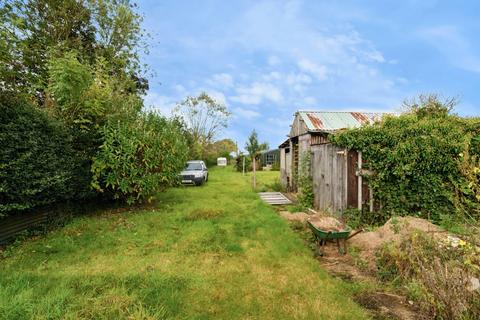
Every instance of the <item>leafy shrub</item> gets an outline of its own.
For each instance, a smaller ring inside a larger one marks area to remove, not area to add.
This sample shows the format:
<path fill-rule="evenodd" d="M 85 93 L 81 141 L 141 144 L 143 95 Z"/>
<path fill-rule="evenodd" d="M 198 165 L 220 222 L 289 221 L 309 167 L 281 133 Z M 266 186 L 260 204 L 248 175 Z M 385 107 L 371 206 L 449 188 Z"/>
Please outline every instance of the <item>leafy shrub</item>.
<path fill-rule="evenodd" d="M 184 166 L 188 152 L 185 140 L 175 122 L 166 119 L 154 113 L 149 113 L 121 121 L 110 121 L 103 129 L 104 142 L 96 156 L 92 166 L 93 180 L 92 184 L 95 189 L 101 192 L 108 191 L 113 193 L 115 199 L 125 199 L 129 204 L 148 199 L 160 188 L 170 186 L 176 183 L 178 179 L 178 174 Z"/>
<path fill-rule="evenodd" d="M 242 172 L 243 170 L 243 161 L 245 161 L 245 172 L 251 171 L 252 169 L 252 163 L 251 158 L 245 155 L 241 155 L 237 157 L 235 161 L 235 167 L 238 172 Z"/>
<path fill-rule="evenodd" d="M 480 260 L 479 256 L 480 250 L 475 243 L 475 239 L 468 241 L 452 238 L 446 238 L 441 241 L 425 233 L 419 232 L 413 232 L 399 244 L 387 244 L 377 252 L 377 265 L 379 277 L 385 281 L 392 281 L 407 288 L 409 297 L 417 301 L 424 312 L 432 318 L 447 319 L 475 319 L 476 315 L 480 314 L 480 294 L 471 288 L 472 284 L 471 279 L 480 277 Z"/>
<path fill-rule="evenodd" d="M 274 162 L 272 165 L 271 170 L 274 171 L 280 171 L 280 163 L 278 162 Z"/>
<path fill-rule="evenodd" d="M 111 76 L 107 68 L 105 59 L 99 58 L 93 67 L 83 62 L 78 59 L 79 53 L 75 51 L 70 51 L 58 57 L 52 57 L 49 62 L 49 76 L 48 97 L 46 105 L 51 114 L 65 123 L 72 136 L 72 144 L 77 162 L 71 182 L 76 190 L 76 199 L 90 198 L 96 194 L 91 187 L 92 176 L 91 171 L 92 160 L 103 140 L 103 134 L 102 129 L 109 119 L 116 119 L 133 115 L 138 113 L 141 107 L 141 99 L 135 94 L 126 89 L 132 86 L 132 79 L 119 79 Z"/>
<path fill-rule="evenodd" d="M 348 225 L 354 229 L 369 228 L 379 226 L 386 222 L 385 218 L 381 212 L 370 212 L 367 207 L 362 210 L 359 210 L 354 208 L 350 208 L 342 211 L 342 216 L 345 220 Z"/>
<path fill-rule="evenodd" d="M 398 116 L 388 116 L 374 125 L 345 131 L 332 136 L 332 140 L 337 144 L 344 147 L 362 151 L 365 162 L 364 168 L 372 171 L 373 175 L 369 176 L 369 183 L 373 189 L 376 200 L 380 202 L 384 221 L 393 215 L 414 215 L 439 222 L 442 215 L 455 213 L 464 217 L 480 217 L 480 169 L 478 165 L 478 156 L 470 147 L 480 132 L 480 119 L 463 119 L 457 116 L 448 114 L 448 104 L 444 106 L 434 97 L 421 98 L 420 105 L 412 105 L 412 111 Z"/>
<path fill-rule="evenodd" d="M 282 184 L 281 183 L 280 179 L 277 177 L 276 177 L 273 182 L 266 184 L 267 189 L 270 191 L 276 192 L 280 192 L 284 191 L 284 188 Z"/>
<path fill-rule="evenodd" d="M 51 204 L 71 197 L 73 192 L 70 182 L 72 175 L 72 170 L 75 166 L 69 135 L 62 124 L 53 120 L 42 111 L 33 107 L 23 100 L 2 95 L 0 101 L 0 217 L 8 215 L 12 213 Z"/>
<path fill-rule="evenodd" d="M 301 205 L 306 208 L 310 208 L 313 207 L 314 200 L 313 185 L 313 181 L 311 175 L 311 152 L 306 151 L 301 155 L 300 164 L 300 169 L 298 175 L 298 183 L 299 191 L 298 200 Z"/>

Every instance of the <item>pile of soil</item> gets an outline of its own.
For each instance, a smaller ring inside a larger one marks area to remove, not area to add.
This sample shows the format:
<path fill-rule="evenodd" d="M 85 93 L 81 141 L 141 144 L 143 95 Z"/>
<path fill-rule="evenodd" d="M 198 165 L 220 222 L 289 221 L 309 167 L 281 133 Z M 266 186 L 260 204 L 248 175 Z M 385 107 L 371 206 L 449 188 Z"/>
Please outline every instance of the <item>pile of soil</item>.
<path fill-rule="evenodd" d="M 279 214 L 285 219 L 289 221 L 295 221 L 300 222 L 306 224 L 307 220 L 313 225 L 319 229 L 326 231 L 334 231 L 336 232 L 345 230 L 346 227 L 345 224 L 336 219 L 332 217 L 326 216 L 319 213 L 313 214 L 308 214 L 304 212 L 297 212 L 291 213 L 288 211 L 280 211 Z"/>
<path fill-rule="evenodd" d="M 398 217 L 390 219 L 381 227 L 374 231 L 361 233 L 349 239 L 348 242 L 350 247 L 357 247 L 361 250 L 360 257 L 367 262 L 369 270 L 373 270 L 375 267 L 375 251 L 387 243 L 399 243 L 411 233 L 415 231 L 421 231 L 429 233 L 435 237 L 442 238 L 448 236 L 448 233 L 439 227 L 424 219 L 413 217 Z"/>
<path fill-rule="evenodd" d="M 304 223 L 312 216 L 308 214 L 303 212 L 298 212 L 292 213 L 288 211 L 280 211 L 279 214 L 285 219 L 289 221 L 297 221 L 303 223 Z"/>
<path fill-rule="evenodd" d="M 439 227 L 424 219 L 413 217 L 398 217 L 390 219 L 381 227 L 374 231 L 361 233 L 350 239 L 350 244 L 366 251 L 371 251 L 376 249 L 388 242 L 393 242 L 398 243 L 407 236 L 407 235 L 416 230 L 431 233 L 436 236 L 445 235 L 447 234 Z"/>
<path fill-rule="evenodd" d="M 346 228 L 344 224 L 338 220 L 332 217 L 315 215 L 311 217 L 308 221 L 314 226 L 319 229 L 323 231 L 333 231 L 335 232 L 344 231 Z"/>

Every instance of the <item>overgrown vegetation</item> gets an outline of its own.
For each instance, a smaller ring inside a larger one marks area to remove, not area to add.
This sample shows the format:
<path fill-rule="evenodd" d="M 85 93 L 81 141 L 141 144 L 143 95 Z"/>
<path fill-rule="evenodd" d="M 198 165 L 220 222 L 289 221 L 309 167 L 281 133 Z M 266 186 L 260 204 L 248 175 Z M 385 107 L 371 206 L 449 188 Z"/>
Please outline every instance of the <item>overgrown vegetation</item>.
<path fill-rule="evenodd" d="M 181 171 L 187 158 L 187 146 L 181 132 L 175 123 L 152 113 L 121 121 L 112 121 L 104 127 L 102 133 L 104 141 L 94 159 L 92 167 L 93 177 L 92 185 L 100 192 L 110 191 L 116 199 L 124 199 L 130 204 L 151 196 L 160 189 L 174 185 L 178 180 L 177 173 Z"/>
<path fill-rule="evenodd" d="M 418 101 L 406 103 L 408 111 L 398 116 L 388 116 L 373 125 L 342 132 L 333 136 L 332 140 L 340 146 L 362 151 L 365 162 L 364 167 L 373 173 L 366 178 L 373 189 L 375 198 L 381 208 L 379 217 L 384 222 L 393 215 L 413 215 L 439 222 L 446 218 L 451 219 L 452 215 L 457 219 L 478 219 L 480 215 L 480 181 L 479 152 L 480 122 L 479 118 L 465 119 L 449 113 L 455 104 L 455 100 L 441 101 L 435 96 L 421 96 Z"/>
<path fill-rule="evenodd" d="M 251 158 L 247 155 L 243 153 L 241 153 L 236 157 L 235 162 L 235 167 L 236 171 L 241 172 L 244 170 L 245 170 L 245 172 L 251 171 L 253 167 L 252 164 Z"/>
<path fill-rule="evenodd" d="M 480 286 L 480 249 L 478 245 L 478 236 L 473 236 L 468 239 L 463 239 L 448 237 L 440 239 L 424 232 L 417 231 L 411 234 L 399 244 L 386 244 L 377 254 L 378 275 L 382 280 L 392 282 L 406 291 L 410 299 L 417 303 L 428 318 L 443 319 L 476 319 L 480 313 L 480 295 L 478 291 Z"/>
<path fill-rule="evenodd" d="M 91 1 L 87 0 L 5 0 L 0 5 L 0 77 L 2 84 L 0 89 L 1 109 L 0 137 L 2 144 L 0 151 L 1 160 L 0 215 L 4 216 L 67 200 L 78 202 L 98 197 L 99 190 L 105 198 L 125 199 L 130 203 L 147 200 L 160 188 L 172 185 L 186 158 L 188 131 L 181 119 L 166 119 L 156 114 L 142 113 L 142 96 L 148 88 L 144 66 L 140 64 L 139 54 L 144 48 L 144 32 L 141 26 L 142 18 L 136 11 L 136 5 L 128 0 Z"/>
<path fill-rule="evenodd" d="M 298 194 L 298 200 L 301 205 L 305 208 L 312 208 L 314 203 L 313 181 L 311 173 L 311 153 L 308 151 L 306 151 L 301 154 L 300 159 L 300 165 L 299 172 L 297 176 Z"/>

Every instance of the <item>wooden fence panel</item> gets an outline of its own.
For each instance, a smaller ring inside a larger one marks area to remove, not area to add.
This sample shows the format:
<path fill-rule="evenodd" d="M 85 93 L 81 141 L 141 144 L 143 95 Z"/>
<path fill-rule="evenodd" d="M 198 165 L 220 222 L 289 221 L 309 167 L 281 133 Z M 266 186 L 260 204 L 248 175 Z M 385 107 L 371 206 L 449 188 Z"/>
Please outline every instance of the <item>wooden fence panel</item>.
<path fill-rule="evenodd" d="M 34 212 L 30 213 L 26 213 L 20 214 L 16 216 L 8 217 L 0 220 L 0 243 L 5 243 L 12 239 L 21 232 L 31 228 L 47 222 L 48 214 L 47 212 Z"/>

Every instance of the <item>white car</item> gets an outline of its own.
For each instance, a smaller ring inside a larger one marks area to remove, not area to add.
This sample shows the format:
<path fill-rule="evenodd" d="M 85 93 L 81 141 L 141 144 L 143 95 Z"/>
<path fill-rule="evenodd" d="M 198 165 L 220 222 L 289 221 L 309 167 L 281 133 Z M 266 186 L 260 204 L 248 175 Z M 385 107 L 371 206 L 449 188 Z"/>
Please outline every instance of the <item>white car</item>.
<path fill-rule="evenodd" d="M 203 160 L 193 160 L 187 162 L 185 168 L 180 174 L 182 184 L 187 184 L 202 185 L 208 181 L 208 170 Z"/>

